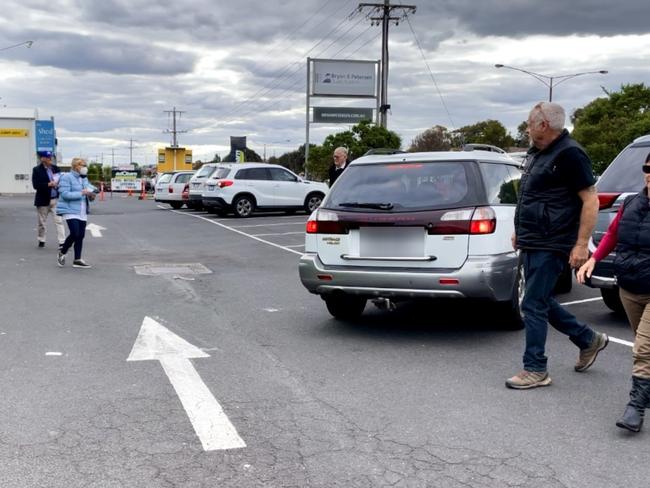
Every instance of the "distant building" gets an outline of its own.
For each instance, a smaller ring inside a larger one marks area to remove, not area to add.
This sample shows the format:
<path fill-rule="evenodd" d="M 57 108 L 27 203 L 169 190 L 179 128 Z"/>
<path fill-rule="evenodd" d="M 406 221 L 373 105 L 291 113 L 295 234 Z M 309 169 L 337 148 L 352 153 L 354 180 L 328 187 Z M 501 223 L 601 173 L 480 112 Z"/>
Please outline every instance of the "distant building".
<path fill-rule="evenodd" d="M 176 147 L 173 146 L 169 147 L 158 149 L 158 160 L 157 169 L 158 173 L 185 170 L 192 170 L 192 150 L 181 147 Z"/>
<path fill-rule="evenodd" d="M 31 182 L 31 175 L 32 169 L 38 162 L 36 153 L 37 149 L 49 150 L 56 154 L 56 139 L 53 119 L 39 120 L 37 110 L 30 109 L 0 108 L 0 193 L 30 193 L 34 191 Z"/>

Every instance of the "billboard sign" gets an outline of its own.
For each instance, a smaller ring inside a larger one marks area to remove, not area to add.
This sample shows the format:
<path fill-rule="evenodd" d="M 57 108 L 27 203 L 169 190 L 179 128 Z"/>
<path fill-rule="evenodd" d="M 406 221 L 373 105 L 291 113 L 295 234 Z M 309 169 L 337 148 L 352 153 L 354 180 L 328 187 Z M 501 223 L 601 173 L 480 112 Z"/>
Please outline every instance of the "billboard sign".
<path fill-rule="evenodd" d="M 54 122 L 51 120 L 35 120 L 36 146 L 36 151 L 54 151 L 55 147 L 55 135 Z"/>
<path fill-rule="evenodd" d="M 313 107 L 313 123 L 357 123 L 363 120 L 372 120 L 373 116 L 373 108 L 359 108 L 337 107 Z"/>
<path fill-rule="evenodd" d="M 337 96 L 376 97 L 376 79 L 377 61 L 348 61 L 326 60 L 313 60 L 312 92 L 314 96 Z"/>

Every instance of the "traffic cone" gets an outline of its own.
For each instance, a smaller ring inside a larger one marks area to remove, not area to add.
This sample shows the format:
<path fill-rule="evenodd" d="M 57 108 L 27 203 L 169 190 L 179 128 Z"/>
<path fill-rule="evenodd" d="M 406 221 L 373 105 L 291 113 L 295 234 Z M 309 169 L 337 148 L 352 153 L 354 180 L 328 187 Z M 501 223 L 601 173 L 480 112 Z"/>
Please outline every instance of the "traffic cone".
<path fill-rule="evenodd" d="M 128 191 L 128 197 L 131 197 L 133 193 L 131 188 L 129 188 Z"/>
<path fill-rule="evenodd" d="M 104 187 L 104 183 L 102 181 L 100 184 L 100 190 L 99 199 L 100 201 L 104 201 L 105 199 Z"/>
<path fill-rule="evenodd" d="M 138 200 L 144 200 L 145 198 L 145 183 L 143 179 L 141 182 L 141 190 Z"/>

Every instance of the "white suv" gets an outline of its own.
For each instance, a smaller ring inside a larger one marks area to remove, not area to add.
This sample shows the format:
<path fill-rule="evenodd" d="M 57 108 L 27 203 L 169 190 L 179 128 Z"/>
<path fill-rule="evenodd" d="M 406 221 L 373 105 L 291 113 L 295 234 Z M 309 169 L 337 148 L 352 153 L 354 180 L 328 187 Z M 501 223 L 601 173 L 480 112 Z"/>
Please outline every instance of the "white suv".
<path fill-rule="evenodd" d="M 156 202 L 167 203 L 174 209 L 180 209 L 183 205 L 187 203 L 187 197 L 184 198 L 183 193 L 194 172 L 192 171 L 178 171 L 174 172 L 163 173 L 158 179 L 155 186 L 155 190 L 154 199 Z"/>
<path fill-rule="evenodd" d="M 189 184 L 189 196 L 187 206 L 196 210 L 202 210 L 202 196 L 204 189 L 205 183 L 209 177 L 213 174 L 217 167 L 218 163 L 206 163 L 191 177 Z"/>
<path fill-rule="evenodd" d="M 346 320 L 361 315 L 368 299 L 375 299 L 376 304 L 390 307 L 393 301 L 421 298 L 474 298 L 498 303 L 502 310 L 502 326 L 521 328 L 520 299 L 523 293 L 523 280 L 517 254 L 511 243 L 518 186 L 521 175 L 520 166 L 505 154 L 476 150 L 469 152 L 439 152 L 365 156 L 353 161 L 339 178 L 322 204 L 309 218 L 306 229 L 305 253 L 300 259 L 299 272 L 302 283 L 310 292 L 321 296 L 333 317 Z"/>
<path fill-rule="evenodd" d="M 262 163 L 218 163 L 215 171 L 205 183 L 202 198 L 203 207 L 218 214 L 225 214 L 231 210 L 237 217 L 249 217 L 256 210 L 285 210 L 291 212 L 302 209 L 311 214 L 318 207 L 329 189 L 326 184 L 304 180 L 282 166 Z"/>

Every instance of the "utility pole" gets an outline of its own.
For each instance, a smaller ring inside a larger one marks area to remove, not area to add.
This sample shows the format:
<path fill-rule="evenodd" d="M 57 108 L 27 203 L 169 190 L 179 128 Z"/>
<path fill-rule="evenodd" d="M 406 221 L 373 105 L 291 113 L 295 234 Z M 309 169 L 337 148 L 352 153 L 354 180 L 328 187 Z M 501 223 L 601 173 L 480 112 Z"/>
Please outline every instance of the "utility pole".
<path fill-rule="evenodd" d="M 178 145 L 177 134 L 188 132 L 184 131 L 177 130 L 177 113 L 179 120 L 182 113 L 186 113 L 183 111 L 178 111 L 174 106 L 172 111 L 163 111 L 172 116 L 172 129 L 170 130 L 168 129 L 163 132 L 172 134 L 172 147 L 177 149 Z"/>
<path fill-rule="evenodd" d="M 115 152 L 114 148 L 111 148 L 111 167 L 114 168 L 115 166 L 115 156 L 114 152 Z"/>
<path fill-rule="evenodd" d="M 132 158 L 133 150 L 133 142 L 134 142 L 132 138 L 130 138 L 129 141 L 129 164 L 133 164 L 133 156 Z"/>
<path fill-rule="evenodd" d="M 382 25 L 382 46 L 381 69 L 380 104 L 380 126 L 386 128 L 387 126 L 387 112 L 390 108 L 387 99 L 389 60 L 388 42 L 389 28 L 391 22 L 398 26 L 401 19 L 405 19 L 409 13 L 415 13 L 416 9 L 415 5 L 390 4 L 390 0 L 384 0 L 383 4 L 379 3 L 358 3 L 358 10 L 361 11 L 367 8 L 374 12 L 378 16 L 370 17 L 371 25 Z"/>

